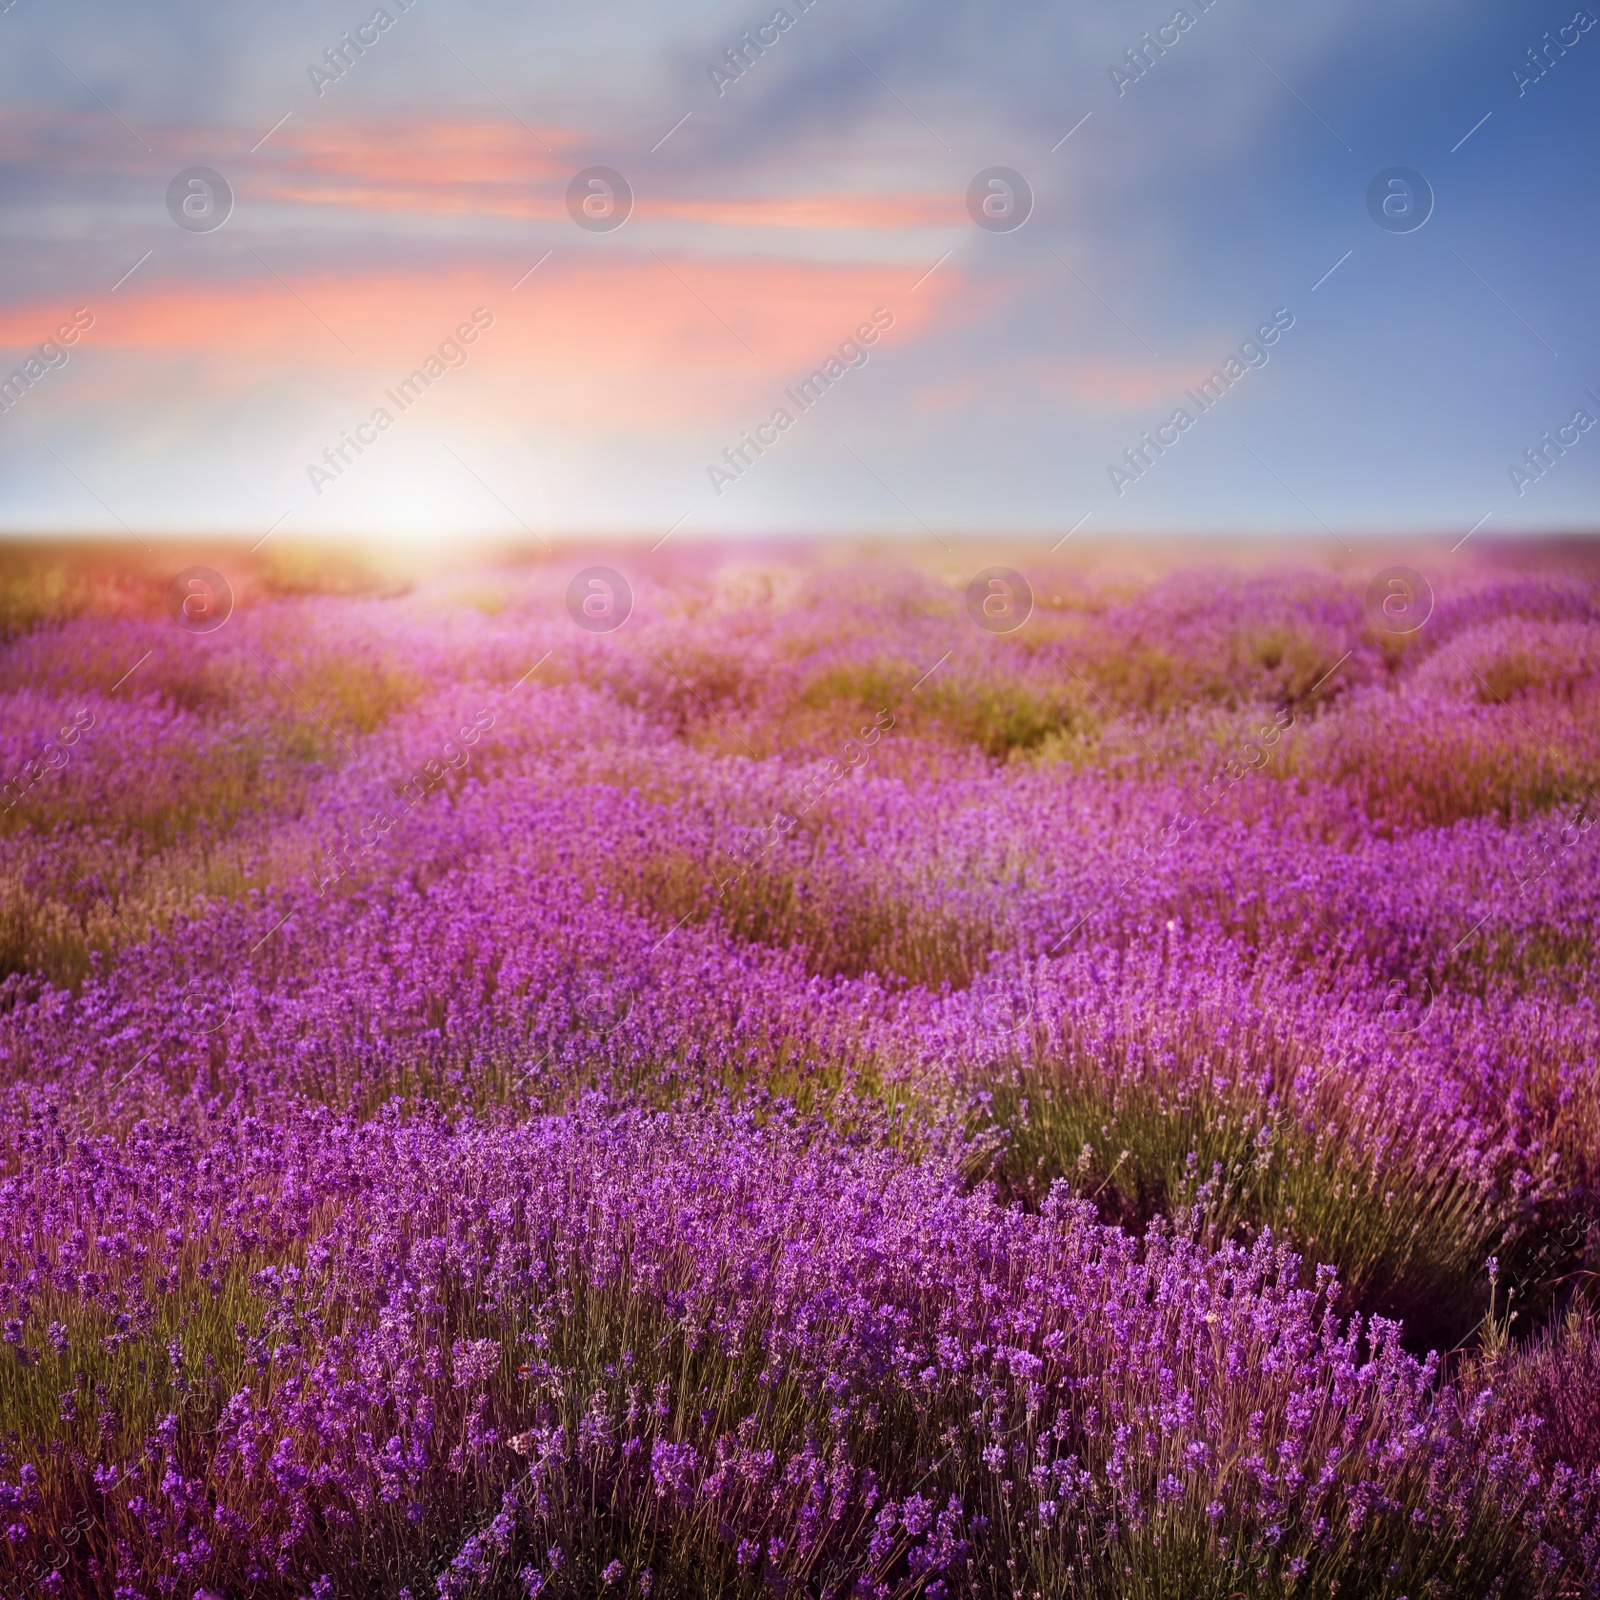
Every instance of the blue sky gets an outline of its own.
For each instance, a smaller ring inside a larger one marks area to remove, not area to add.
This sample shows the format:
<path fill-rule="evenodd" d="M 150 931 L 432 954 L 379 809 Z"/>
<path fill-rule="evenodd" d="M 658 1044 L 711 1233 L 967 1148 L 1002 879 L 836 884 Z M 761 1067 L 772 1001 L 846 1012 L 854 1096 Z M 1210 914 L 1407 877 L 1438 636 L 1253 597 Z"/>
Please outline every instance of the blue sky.
<path fill-rule="evenodd" d="M 0 416 L 0 529 L 357 533 L 410 541 L 522 533 L 1061 533 L 1502 534 L 1592 527 L 1600 482 L 1600 433 L 1570 426 L 1600 382 L 1595 296 L 1600 9 L 1425 2 L 1193 1 L 1098 0 L 1078 6 L 787 2 L 790 27 L 772 28 L 776 3 L 542 5 L 446 0 L 124 8 L 62 0 L 15 0 L 0 13 L 0 352 L 25 378 Z M 594 165 L 621 172 L 635 197 L 624 226 L 592 232 L 570 216 L 568 185 Z M 1034 197 L 1023 226 L 989 232 L 968 216 L 967 187 L 994 166 L 1021 173 Z M 1406 232 L 1379 226 L 1367 207 L 1372 180 L 1393 167 L 1421 173 L 1434 196 L 1427 222 Z M 220 228 L 185 230 L 167 210 L 172 179 L 197 166 L 222 173 L 235 198 Z M 893 322 L 804 415 L 784 398 L 878 311 Z M 1293 324 L 1203 416 L 1186 397 L 1276 314 Z M 1182 408 L 1194 419 L 1134 474 L 1125 457 Z M 762 24 L 769 41 L 734 79 L 725 53 Z M 402 415 L 384 394 L 419 369 L 428 391 Z M 94 319 L 69 348 L 56 334 L 78 310 Z M 469 349 L 455 335 L 476 311 L 492 319 Z M 1545 451 L 1540 476 L 1513 483 L 1529 447 Z M 325 53 L 364 29 L 336 77 Z M 1147 68 L 1131 80 L 1125 52 L 1144 47 Z"/>

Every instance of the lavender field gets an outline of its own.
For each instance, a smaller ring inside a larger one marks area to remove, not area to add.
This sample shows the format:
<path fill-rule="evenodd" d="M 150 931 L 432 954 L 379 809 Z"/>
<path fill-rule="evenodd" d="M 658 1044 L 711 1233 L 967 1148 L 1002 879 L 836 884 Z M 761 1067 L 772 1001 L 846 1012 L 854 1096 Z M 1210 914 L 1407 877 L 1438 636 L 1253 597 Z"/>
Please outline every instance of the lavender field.
<path fill-rule="evenodd" d="M 1600 839 L 1600 570 L 1581 557 L 1423 561 L 1432 603 L 1404 617 L 1368 601 L 1382 559 L 1339 566 L 1102 568 L 1036 554 L 1025 623 L 968 606 L 971 573 L 821 549 L 808 555 L 612 553 L 634 590 L 624 625 L 585 627 L 567 601 L 579 556 L 392 585 L 241 567 L 236 609 L 212 632 L 167 614 L 166 579 L 14 564 L 0 589 L 0 1297 L 0 1592 L 9 1597 L 484 1597 L 1362 1597 L 1586 1596 L 1600 1592 Z"/>

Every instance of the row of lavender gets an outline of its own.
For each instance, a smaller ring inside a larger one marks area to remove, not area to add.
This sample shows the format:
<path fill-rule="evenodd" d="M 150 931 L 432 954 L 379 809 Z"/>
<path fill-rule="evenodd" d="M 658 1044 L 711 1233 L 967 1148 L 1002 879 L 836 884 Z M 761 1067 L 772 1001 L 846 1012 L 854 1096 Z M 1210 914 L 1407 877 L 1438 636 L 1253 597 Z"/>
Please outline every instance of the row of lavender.
<path fill-rule="evenodd" d="M 802 1592 L 1142 1595 L 1580 1593 L 1600 1579 L 1600 1348 L 1585 1310 L 1600 1143 L 1590 792 L 1600 776 L 1600 589 L 1571 574 L 1458 573 L 1422 633 L 1398 640 L 1364 621 L 1359 586 L 1333 575 L 1192 576 L 1139 586 L 1044 574 L 1039 614 L 1014 637 L 975 630 L 948 589 L 906 573 L 745 572 L 689 561 L 657 573 L 625 629 L 594 639 L 570 627 L 553 573 L 379 601 L 298 600 L 245 608 L 213 637 L 104 617 L 33 629 L 0 652 L 8 806 L 0 846 L 3 1389 L 10 1592 L 424 1594 Z"/>

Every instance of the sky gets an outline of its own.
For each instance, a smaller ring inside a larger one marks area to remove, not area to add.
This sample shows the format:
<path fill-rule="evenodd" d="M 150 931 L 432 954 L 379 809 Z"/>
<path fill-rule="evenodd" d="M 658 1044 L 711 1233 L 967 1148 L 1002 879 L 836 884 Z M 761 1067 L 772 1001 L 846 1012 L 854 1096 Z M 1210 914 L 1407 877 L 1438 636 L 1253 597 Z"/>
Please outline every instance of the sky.
<path fill-rule="evenodd" d="M 248 4 L 0 0 L 0 533 L 365 535 L 400 542 L 584 534 L 654 539 L 822 533 L 1073 535 L 1491 536 L 1593 529 L 1599 499 L 1600 6 L 1463 0 L 987 0 L 681 0 L 668 6 L 623 0 L 254 0 Z"/>

